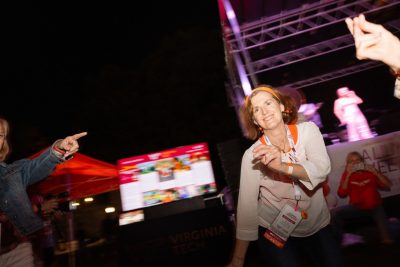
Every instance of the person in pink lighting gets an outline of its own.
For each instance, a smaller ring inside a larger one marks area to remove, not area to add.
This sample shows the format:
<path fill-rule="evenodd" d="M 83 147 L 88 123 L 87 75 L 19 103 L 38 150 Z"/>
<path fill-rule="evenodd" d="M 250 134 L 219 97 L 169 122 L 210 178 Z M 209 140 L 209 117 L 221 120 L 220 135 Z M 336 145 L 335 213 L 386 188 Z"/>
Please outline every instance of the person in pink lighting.
<path fill-rule="evenodd" d="M 357 105 L 363 103 L 363 100 L 352 90 L 347 87 L 342 87 L 336 90 L 338 97 L 334 103 L 334 113 L 339 120 L 341 125 L 346 125 L 348 138 L 347 138 L 349 142 L 365 139 L 372 138 L 373 135 L 369 127 L 368 122 L 360 109 Z"/>

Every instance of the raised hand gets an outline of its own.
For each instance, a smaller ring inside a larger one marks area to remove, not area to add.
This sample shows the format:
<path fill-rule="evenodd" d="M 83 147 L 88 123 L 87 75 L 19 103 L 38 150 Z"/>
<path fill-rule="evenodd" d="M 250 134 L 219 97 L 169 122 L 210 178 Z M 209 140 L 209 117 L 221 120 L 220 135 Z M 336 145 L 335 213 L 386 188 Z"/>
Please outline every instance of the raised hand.
<path fill-rule="evenodd" d="M 365 16 L 362 14 L 352 19 L 348 17 L 345 21 L 347 26 L 354 38 L 356 50 L 356 57 L 361 60 L 364 59 L 369 59 L 381 61 L 386 64 L 391 68 L 397 72 L 400 68 L 400 40 L 381 25 L 379 24 L 372 23 L 366 20 Z"/>
<path fill-rule="evenodd" d="M 271 170 L 279 171 L 281 167 L 281 153 L 279 149 L 276 146 L 272 145 L 267 145 L 261 144 L 256 147 L 253 151 L 253 157 L 256 159 L 260 160 L 263 164 L 268 166 Z"/>
<path fill-rule="evenodd" d="M 79 150 L 79 146 L 78 139 L 80 139 L 82 137 L 87 135 L 87 132 L 83 132 L 70 136 L 68 136 L 56 144 L 59 149 L 65 151 L 64 157 L 67 157 L 75 153 Z"/>

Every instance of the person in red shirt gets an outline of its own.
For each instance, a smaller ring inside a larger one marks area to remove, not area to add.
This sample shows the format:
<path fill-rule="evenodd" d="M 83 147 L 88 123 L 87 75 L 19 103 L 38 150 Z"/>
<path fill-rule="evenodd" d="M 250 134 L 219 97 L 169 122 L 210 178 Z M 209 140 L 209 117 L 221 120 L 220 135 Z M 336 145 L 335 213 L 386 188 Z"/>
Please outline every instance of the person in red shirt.
<path fill-rule="evenodd" d="M 339 197 L 344 198 L 348 196 L 350 205 L 341 207 L 335 211 L 336 222 L 338 222 L 341 226 L 345 220 L 351 217 L 366 215 L 373 218 L 380 232 L 382 243 L 393 243 L 388 227 L 386 215 L 382 203 L 382 199 L 378 190 L 381 189 L 390 189 L 393 183 L 384 175 L 378 171 L 371 165 L 365 164 L 362 156 L 359 152 L 353 151 L 348 154 L 346 158 L 346 166 L 341 178 L 337 193 Z"/>

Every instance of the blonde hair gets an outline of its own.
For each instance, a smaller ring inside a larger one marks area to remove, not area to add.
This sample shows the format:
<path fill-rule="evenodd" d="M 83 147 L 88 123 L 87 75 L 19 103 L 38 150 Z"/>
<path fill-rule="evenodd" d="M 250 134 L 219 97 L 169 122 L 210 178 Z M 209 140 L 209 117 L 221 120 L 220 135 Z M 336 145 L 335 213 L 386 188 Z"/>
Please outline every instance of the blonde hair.
<path fill-rule="evenodd" d="M 5 136 L 4 137 L 4 141 L 3 145 L 0 149 L 0 162 L 4 161 L 7 157 L 8 156 L 10 151 L 10 147 L 8 141 L 9 128 L 9 124 L 8 121 L 2 118 L 0 118 L 0 123 L 3 127 Z"/>
<path fill-rule="evenodd" d="M 293 99 L 289 95 L 283 94 L 273 87 L 268 85 L 260 85 L 255 88 L 249 96 L 248 95 L 240 108 L 240 118 L 245 131 L 246 131 L 245 136 L 249 139 L 254 140 L 258 138 L 262 133 L 260 130 L 258 125 L 254 123 L 253 106 L 252 108 L 251 99 L 260 92 L 266 92 L 271 94 L 276 101 L 284 106 L 284 110 L 282 113 L 283 120 L 285 124 L 292 124 L 296 123 L 297 119 L 297 108 L 295 103 Z"/>

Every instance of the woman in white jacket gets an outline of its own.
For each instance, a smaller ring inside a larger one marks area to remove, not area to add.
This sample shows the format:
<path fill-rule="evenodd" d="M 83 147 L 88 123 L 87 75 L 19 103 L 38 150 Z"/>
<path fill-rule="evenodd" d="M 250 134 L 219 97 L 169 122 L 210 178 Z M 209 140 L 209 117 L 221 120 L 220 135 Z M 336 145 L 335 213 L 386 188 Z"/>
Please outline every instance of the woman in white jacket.
<path fill-rule="evenodd" d="M 258 240 L 261 255 L 269 266 L 301 266 L 306 259 L 309 266 L 342 266 L 342 258 L 339 245 L 330 227 L 330 213 L 323 195 L 322 185 L 330 171 L 330 162 L 321 133 L 316 125 L 312 122 L 303 122 L 296 125 L 297 115 L 297 110 L 291 98 L 280 94 L 277 90 L 269 86 L 259 86 L 253 90 L 251 95 L 247 97 L 242 110 L 242 116 L 248 138 L 257 140 L 244 154 L 242 160 L 237 215 L 236 242 L 230 266 L 243 266 L 247 249 L 250 241 Z"/>

